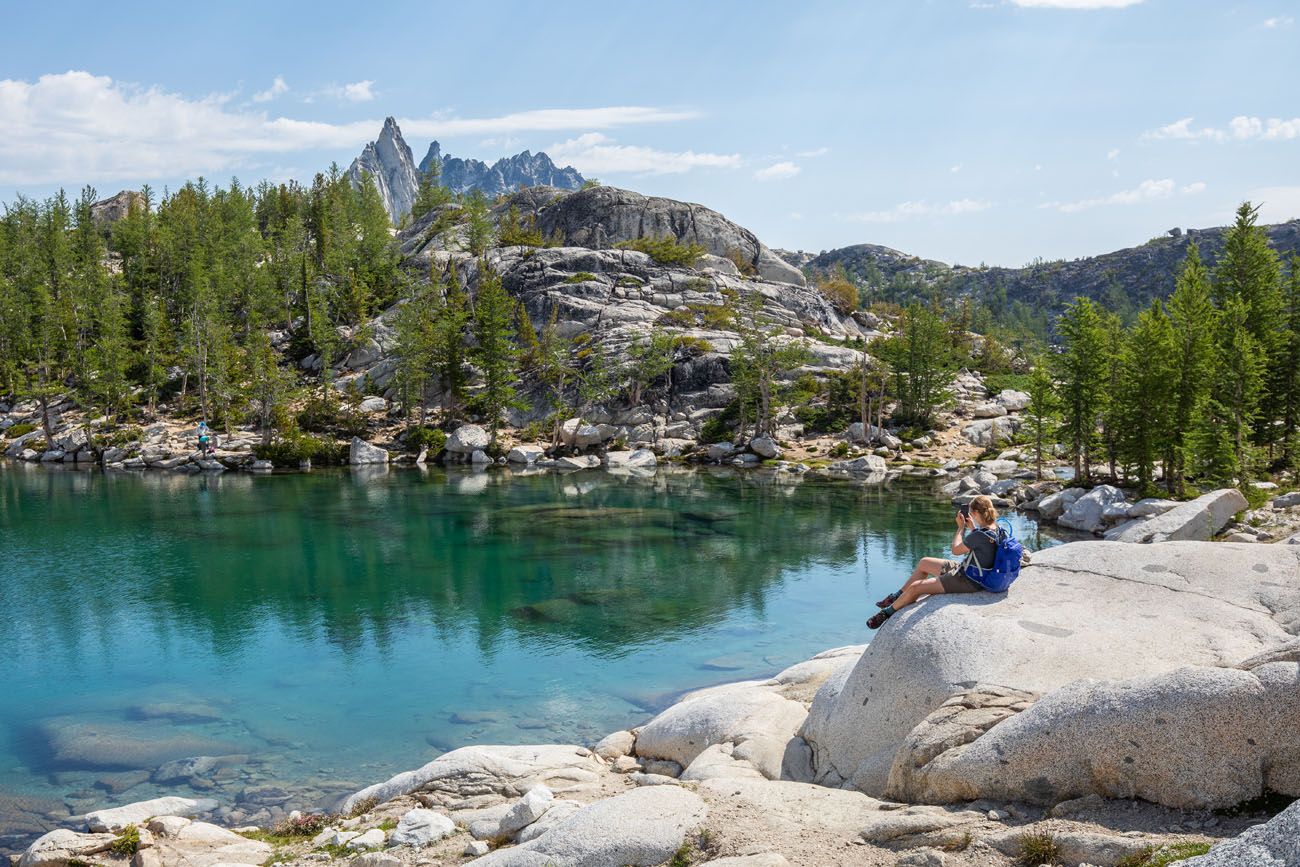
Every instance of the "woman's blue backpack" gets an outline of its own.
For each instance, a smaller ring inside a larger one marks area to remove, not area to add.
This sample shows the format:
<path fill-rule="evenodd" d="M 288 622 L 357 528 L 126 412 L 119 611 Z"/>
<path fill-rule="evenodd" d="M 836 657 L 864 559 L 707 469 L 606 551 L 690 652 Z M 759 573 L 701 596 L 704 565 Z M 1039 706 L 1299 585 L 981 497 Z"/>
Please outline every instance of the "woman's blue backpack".
<path fill-rule="evenodd" d="M 990 592 L 1005 592 L 1019 576 L 1024 548 L 1016 538 L 1010 522 L 1005 519 L 999 519 L 997 529 L 979 528 L 980 532 L 986 533 L 996 544 L 996 554 L 992 569 L 982 569 L 973 554 L 968 557 L 964 573 L 968 578 Z"/>

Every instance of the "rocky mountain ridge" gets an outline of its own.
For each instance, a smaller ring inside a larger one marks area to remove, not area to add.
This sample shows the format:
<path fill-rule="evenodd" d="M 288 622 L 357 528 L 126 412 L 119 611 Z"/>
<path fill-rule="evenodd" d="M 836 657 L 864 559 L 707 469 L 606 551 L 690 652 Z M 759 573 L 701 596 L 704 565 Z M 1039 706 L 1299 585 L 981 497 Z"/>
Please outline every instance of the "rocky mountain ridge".
<path fill-rule="evenodd" d="M 440 166 L 439 183 L 456 193 L 465 193 L 478 189 L 490 198 L 525 187 L 544 186 L 566 190 L 581 189 L 586 179 L 571 166 L 559 168 L 544 151 L 533 154 L 527 150 L 514 156 L 502 158 L 490 165 L 478 159 L 454 157 L 441 151 L 440 143 L 435 140 L 419 165 L 420 174 L 428 171 L 436 160 Z"/>
<path fill-rule="evenodd" d="M 843 269 L 855 281 L 872 288 L 901 287 L 926 290 L 936 286 L 955 297 L 998 298 L 1004 288 L 1006 300 L 1054 312 L 1077 295 L 1104 302 L 1126 301 L 1139 309 L 1156 297 L 1166 297 L 1173 291 L 1176 275 L 1190 243 L 1196 243 L 1206 264 L 1212 268 L 1222 251 L 1226 226 L 1201 229 L 1175 229 L 1144 244 L 1090 257 L 1032 263 L 1022 268 L 968 266 L 927 259 L 877 244 L 859 244 L 818 253 L 779 251 L 784 260 L 797 267 L 825 272 Z M 1300 219 L 1265 227 L 1271 244 L 1284 260 L 1300 252 Z"/>
<path fill-rule="evenodd" d="M 569 190 L 580 189 L 586 180 L 572 167 L 559 168 L 544 152 L 533 154 L 528 151 L 498 160 L 490 166 L 479 160 L 454 157 L 443 153 L 439 142 L 433 141 L 418 167 L 395 119 L 391 116 L 386 119 L 377 139 L 367 144 L 360 155 L 350 164 L 347 174 L 354 184 L 360 184 L 367 174 L 376 186 L 393 223 L 399 225 L 410 213 L 418 192 L 421 177 L 436 162 L 440 165 L 439 183 L 458 194 L 478 190 L 491 199 L 519 188 L 539 185 Z"/>

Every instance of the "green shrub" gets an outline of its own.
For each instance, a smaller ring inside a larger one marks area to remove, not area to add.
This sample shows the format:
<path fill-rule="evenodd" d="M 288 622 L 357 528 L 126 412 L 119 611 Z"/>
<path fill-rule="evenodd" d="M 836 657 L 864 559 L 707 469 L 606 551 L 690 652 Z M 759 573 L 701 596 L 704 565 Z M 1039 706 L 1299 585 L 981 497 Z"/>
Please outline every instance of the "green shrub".
<path fill-rule="evenodd" d="M 733 400 L 722 412 L 704 421 L 701 427 L 698 442 L 703 443 L 711 443 L 731 440 L 739 419 L 739 402 Z"/>
<path fill-rule="evenodd" d="M 590 272 L 584 272 L 575 273 L 566 278 L 564 282 L 567 284 L 575 284 L 599 279 L 596 275 Z"/>
<path fill-rule="evenodd" d="M 615 247 L 647 253 L 658 264 L 690 267 L 706 252 L 704 247 L 698 244 L 682 244 L 674 237 L 670 235 L 660 238 L 651 238 L 643 237 L 618 243 Z"/>
<path fill-rule="evenodd" d="M 326 389 L 326 395 L 312 395 L 297 416 L 297 424 L 302 430 L 317 433 L 336 433 L 346 437 L 363 436 L 367 430 L 367 422 L 364 415 L 342 402 L 334 389 Z"/>
<path fill-rule="evenodd" d="M 1211 849 L 1211 844 L 1198 842 L 1181 842 L 1160 846 L 1150 846 L 1141 851 L 1125 857 L 1118 862 L 1116 867 L 1166 867 L 1180 861 L 1205 854 Z"/>
<path fill-rule="evenodd" d="M 423 426 L 412 426 L 407 429 L 405 439 L 406 448 L 410 451 L 417 452 L 426 447 L 431 454 L 436 454 L 444 449 L 446 441 L 446 433 L 439 429 Z"/>
<path fill-rule="evenodd" d="M 1006 373 L 989 374 L 984 377 L 985 388 L 990 395 L 995 395 L 1006 389 L 1021 391 L 1027 391 L 1032 377 L 1028 374 Z"/>
<path fill-rule="evenodd" d="M 640 288 L 645 284 L 640 279 L 630 275 L 620 275 L 616 281 L 616 286 L 624 288 Z"/>
<path fill-rule="evenodd" d="M 1060 859 L 1060 851 L 1053 835 L 1046 831 L 1028 831 L 1019 835 L 1017 839 L 1019 846 L 1019 862 L 1027 867 L 1035 867 L 1042 864 L 1054 864 Z"/>
<path fill-rule="evenodd" d="M 257 444 L 252 451 L 258 459 L 271 461 L 274 467 L 295 468 L 304 460 L 310 460 L 317 465 L 338 465 L 345 462 L 349 451 L 348 445 L 335 442 L 324 437 L 314 436 L 309 434 L 295 433 L 268 445 Z"/>
<path fill-rule="evenodd" d="M 109 447 L 120 447 L 139 442 L 144 436 L 142 429 L 136 426 L 129 426 L 119 428 L 110 432 L 96 436 L 97 445 Z"/>
<path fill-rule="evenodd" d="M 828 452 L 828 456 L 835 458 L 843 458 L 847 456 L 849 452 L 849 445 L 845 442 L 839 442 L 830 448 Z"/>
<path fill-rule="evenodd" d="M 857 308 L 859 300 L 859 292 L 857 287 L 848 280 L 841 276 L 832 276 L 816 283 L 815 288 L 840 314 L 846 315 L 852 312 Z"/>
<path fill-rule="evenodd" d="M 139 829 L 136 825 L 130 824 L 125 827 L 109 845 L 109 851 L 118 856 L 127 857 L 135 854 L 139 849 L 141 841 Z"/>
<path fill-rule="evenodd" d="M 757 276 L 758 272 L 753 262 L 746 258 L 742 251 L 736 248 L 729 248 L 724 256 L 735 265 L 742 276 L 751 277 Z"/>
<path fill-rule="evenodd" d="M 695 314 L 688 310 L 683 311 L 679 310 L 673 310 L 660 315 L 654 324 L 663 327 L 693 328 L 696 324 Z"/>
<path fill-rule="evenodd" d="M 8 438 L 15 439 L 31 432 L 36 429 L 36 425 L 25 423 L 10 426 L 6 431 L 0 432 L 0 436 Z"/>

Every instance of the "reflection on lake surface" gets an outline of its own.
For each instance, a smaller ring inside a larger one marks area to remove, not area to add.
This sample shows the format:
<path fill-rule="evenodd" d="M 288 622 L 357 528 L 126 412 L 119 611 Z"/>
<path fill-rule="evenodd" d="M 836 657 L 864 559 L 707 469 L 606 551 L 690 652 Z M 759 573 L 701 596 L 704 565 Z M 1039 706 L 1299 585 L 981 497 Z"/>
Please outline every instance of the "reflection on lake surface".
<path fill-rule="evenodd" d="M 0 466 L 0 648 L 0 834 L 26 833 L 97 806 L 198 790 L 245 814 L 320 803 L 469 742 L 590 742 L 609 731 L 642 721 L 684 688 L 769 674 L 827 647 L 866 641 L 870 600 L 896 587 L 918 557 L 943 553 L 953 528 L 951 508 L 926 484 L 872 486 L 767 473 L 665 471 L 649 476 L 586 472 L 570 475 L 418 470 L 198 477 L 167 473 L 107 474 L 5 464 Z M 194 756 L 219 757 L 202 763 L 176 763 Z M 1033 525 L 1017 520 L 1037 548 Z"/>

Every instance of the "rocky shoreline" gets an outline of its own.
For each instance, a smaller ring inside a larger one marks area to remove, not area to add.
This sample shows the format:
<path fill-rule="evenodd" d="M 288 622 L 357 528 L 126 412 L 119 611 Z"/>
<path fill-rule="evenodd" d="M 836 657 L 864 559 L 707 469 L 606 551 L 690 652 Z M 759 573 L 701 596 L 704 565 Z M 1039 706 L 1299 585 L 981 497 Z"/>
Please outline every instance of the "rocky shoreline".
<path fill-rule="evenodd" d="M 1300 721 L 1300 548 L 1170 541 L 1138 546 L 1116 542 L 1071 543 L 1041 552 L 1007 597 L 933 599 L 900 613 L 867 645 L 831 649 L 768 678 L 694 691 L 638 728 L 612 733 L 594 745 L 470 746 L 355 792 L 330 816 L 291 814 L 277 829 L 224 828 L 175 816 L 203 816 L 217 804 L 170 798 L 86 814 L 83 831 L 53 830 L 15 860 L 18 867 L 78 864 L 188 865 L 349 862 L 360 867 L 470 863 L 489 865 L 855 865 L 1168 864 L 1156 856 L 1187 855 L 1191 865 L 1287 865 L 1299 856 L 1300 803 L 1269 816 L 1300 793 L 1300 755 L 1292 735 Z M 111 854 L 128 825 L 139 830 L 134 853 Z"/>

